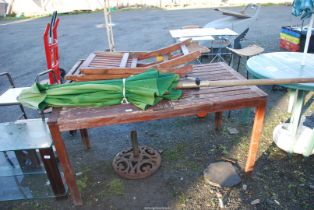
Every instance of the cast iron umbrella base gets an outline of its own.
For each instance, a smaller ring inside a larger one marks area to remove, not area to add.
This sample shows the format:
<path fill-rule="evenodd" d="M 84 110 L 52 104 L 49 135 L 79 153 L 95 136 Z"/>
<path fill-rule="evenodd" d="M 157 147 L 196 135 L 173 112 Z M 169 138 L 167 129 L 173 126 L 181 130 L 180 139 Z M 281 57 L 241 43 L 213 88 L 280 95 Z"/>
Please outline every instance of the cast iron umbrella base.
<path fill-rule="evenodd" d="M 138 144 L 136 131 L 131 131 L 131 137 L 132 147 L 125 149 L 118 153 L 116 155 L 113 160 L 112 165 L 114 170 L 120 177 L 128 179 L 140 179 L 145 178 L 153 174 L 159 169 L 161 161 L 161 157 L 159 153 L 152 148 L 144 145 L 140 146 Z"/>

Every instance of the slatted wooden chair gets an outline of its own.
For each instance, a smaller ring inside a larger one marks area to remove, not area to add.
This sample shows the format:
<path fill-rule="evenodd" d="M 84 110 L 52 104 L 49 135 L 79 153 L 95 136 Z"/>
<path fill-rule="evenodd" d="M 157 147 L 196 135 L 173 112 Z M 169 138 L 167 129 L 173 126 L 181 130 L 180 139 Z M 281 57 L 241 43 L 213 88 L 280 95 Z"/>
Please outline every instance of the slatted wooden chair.
<path fill-rule="evenodd" d="M 262 53 L 263 51 L 264 53 L 264 48 L 261 47 L 257 45 L 253 44 L 241 49 L 236 49 L 227 47 L 227 48 L 233 55 L 237 55 L 239 57 L 237 67 L 237 69 L 235 70 L 239 71 L 240 64 L 241 62 L 241 58 L 245 58 L 248 59 L 248 58 Z M 247 74 L 247 79 L 249 75 L 248 76 L 248 71 Z"/>
<path fill-rule="evenodd" d="M 70 71 L 65 78 L 68 80 L 77 81 L 99 80 L 106 79 L 124 78 L 132 75 L 141 73 L 151 68 L 155 68 L 162 72 L 171 72 L 183 75 L 192 71 L 192 66 L 187 64 L 199 58 L 201 54 L 199 51 L 190 52 L 187 47 L 191 43 L 191 39 L 186 40 L 155 51 L 147 52 L 95 52 L 89 55 L 87 59 L 73 72 Z"/>

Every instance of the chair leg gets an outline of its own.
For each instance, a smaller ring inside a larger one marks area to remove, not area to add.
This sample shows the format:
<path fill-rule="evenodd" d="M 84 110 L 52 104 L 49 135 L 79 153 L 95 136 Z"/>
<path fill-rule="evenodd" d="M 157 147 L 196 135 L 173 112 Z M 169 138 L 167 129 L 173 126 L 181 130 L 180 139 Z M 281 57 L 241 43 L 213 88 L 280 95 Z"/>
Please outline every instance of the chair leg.
<path fill-rule="evenodd" d="M 229 109 L 227 118 L 230 118 L 231 116 L 231 111 Z"/>
<path fill-rule="evenodd" d="M 241 56 L 239 56 L 239 58 L 237 66 L 237 72 L 239 72 L 239 68 L 241 60 Z"/>
<path fill-rule="evenodd" d="M 233 59 L 233 53 L 231 53 L 230 59 L 228 65 L 231 66 L 231 63 Z"/>
<path fill-rule="evenodd" d="M 87 129 L 80 129 L 80 132 L 83 144 L 84 144 L 86 150 L 90 149 L 90 142 Z"/>
<path fill-rule="evenodd" d="M 216 131 L 220 131 L 222 126 L 222 122 L 223 112 L 215 112 L 215 129 Z"/>
<path fill-rule="evenodd" d="M 246 69 L 246 78 L 249 79 L 249 73 Z M 248 58 L 250 57 L 246 57 L 246 60 L 250 59 Z"/>
<path fill-rule="evenodd" d="M 23 114 L 24 119 L 27 119 L 28 118 L 25 111 L 23 106 L 20 104 L 19 106 L 21 110 L 21 111 Z"/>

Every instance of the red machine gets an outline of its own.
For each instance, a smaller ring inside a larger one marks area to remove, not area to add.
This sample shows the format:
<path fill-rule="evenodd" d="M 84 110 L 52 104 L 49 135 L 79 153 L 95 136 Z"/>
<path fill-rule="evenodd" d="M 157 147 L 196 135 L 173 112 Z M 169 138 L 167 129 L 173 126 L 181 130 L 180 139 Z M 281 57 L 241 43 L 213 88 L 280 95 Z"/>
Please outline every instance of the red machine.
<path fill-rule="evenodd" d="M 52 84 L 60 84 L 62 81 L 62 77 L 59 65 L 58 43 L 57 29 L 59 22 L 59 18 L 57 18 L 57 12 L 55 11 L 52 16 L 51 23 L 48 23 L 46 27 L 43 35 L 45 51 L 47 66 L 47 68 L 53 70 L 55 74 L 55 78 L 52 72 L 49 73 L 49 83 Z"/>

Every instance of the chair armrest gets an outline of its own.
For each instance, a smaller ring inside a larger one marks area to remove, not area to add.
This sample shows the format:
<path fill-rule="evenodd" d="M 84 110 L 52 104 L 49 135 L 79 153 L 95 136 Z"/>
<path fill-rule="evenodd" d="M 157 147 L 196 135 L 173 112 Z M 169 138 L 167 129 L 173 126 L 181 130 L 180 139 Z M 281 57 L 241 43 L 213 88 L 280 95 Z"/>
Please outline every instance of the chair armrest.
<path fill-rule="evenodd" d="M 12 88 L 16 88 L 15 87 L 13 80 L 11 76 L 8 72 L 2 72 L 1 74 L 0 72 L 0 76 L 6 76 L 9 81 L 10 84 Z"/>
<path fill-rule="evenodd" d="M 35 80 L 36 83 L 39 83 L 39 78 L 44 75 L 50 73 L 54 74 L 53 75 L 54 80 L 57 81 L 56 76 L 54 70 L 50 69 L 49 70 L 43 71 L 37 74 Z"/>

